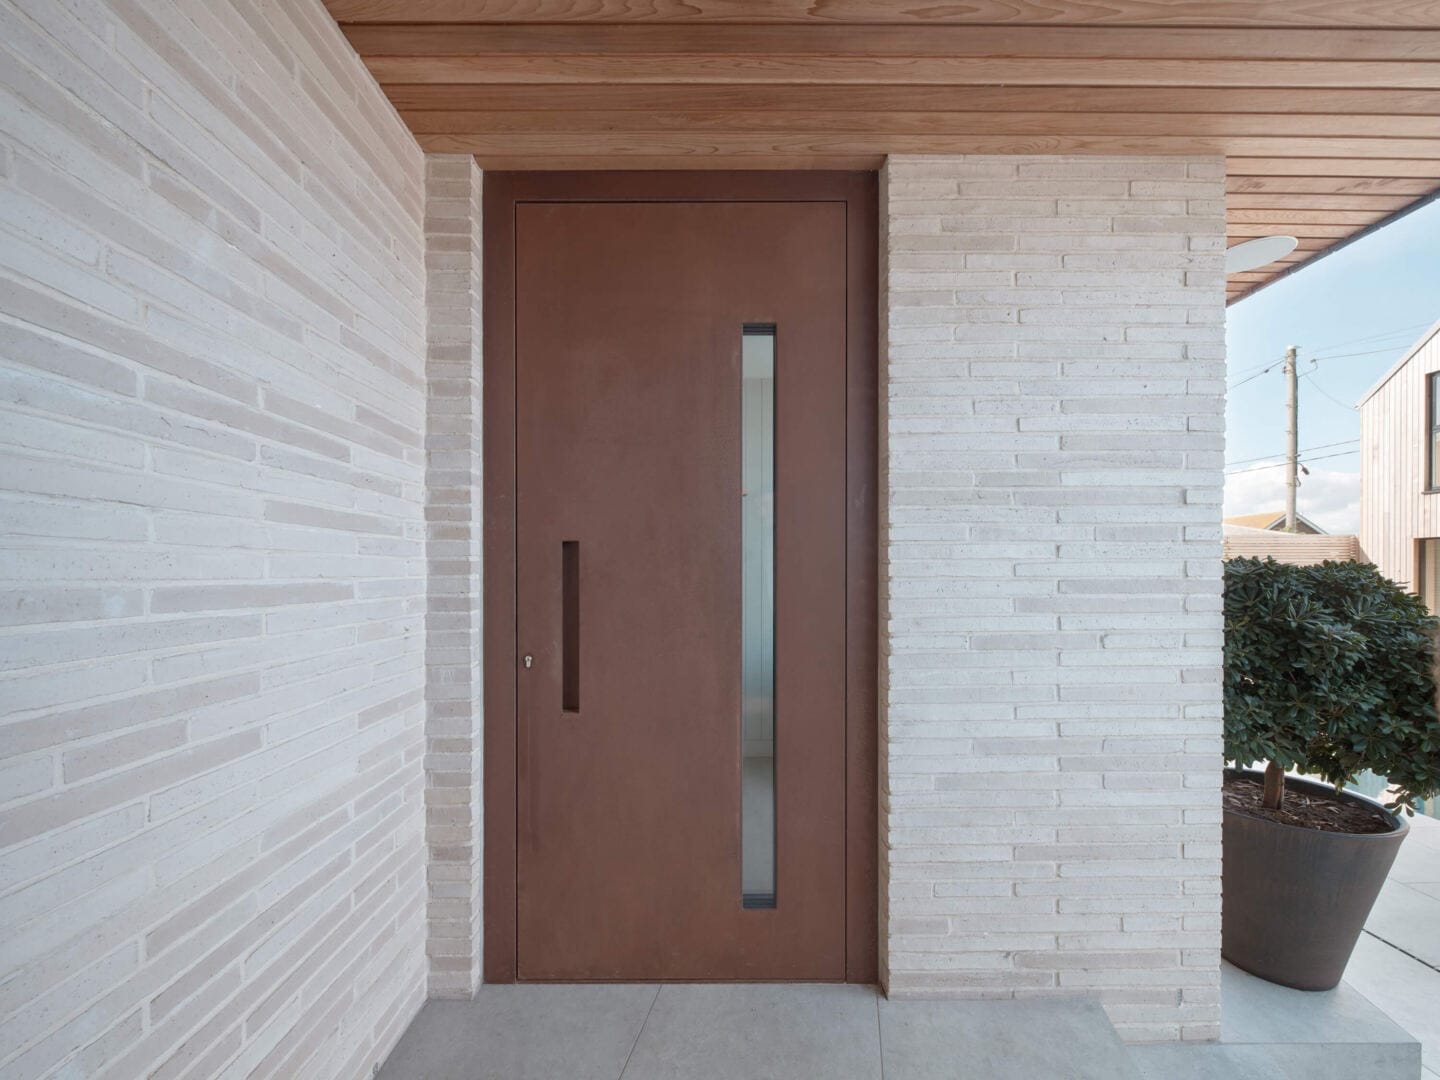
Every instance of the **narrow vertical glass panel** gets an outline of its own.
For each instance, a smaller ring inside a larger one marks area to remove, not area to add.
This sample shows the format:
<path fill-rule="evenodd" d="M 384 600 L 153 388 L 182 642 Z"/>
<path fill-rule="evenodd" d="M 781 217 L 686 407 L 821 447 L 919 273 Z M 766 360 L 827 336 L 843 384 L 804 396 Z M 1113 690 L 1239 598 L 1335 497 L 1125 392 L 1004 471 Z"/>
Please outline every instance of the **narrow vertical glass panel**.
<path fill-rule="evenodd" d="M 774 908 L 776 903 L 775 836 L 775 601 L 774 548 L 775 456 L 775 327 L 746 324 L 742 336 L 742 482 L 741 505 L 742 553 L 742 905 L 746 908 Z"/>

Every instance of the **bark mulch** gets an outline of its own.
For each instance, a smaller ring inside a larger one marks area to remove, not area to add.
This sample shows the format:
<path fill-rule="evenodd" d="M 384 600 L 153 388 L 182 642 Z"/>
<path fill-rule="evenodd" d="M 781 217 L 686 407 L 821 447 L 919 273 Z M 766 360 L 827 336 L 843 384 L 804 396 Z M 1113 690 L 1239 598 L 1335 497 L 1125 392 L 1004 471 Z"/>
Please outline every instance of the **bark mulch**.
<path fill-rule="evenodd" d="M 1382 813 L 1367 805 L 1331 796 L 1319 796 L 1295 790 L 1287 786 L 1281 808 L 1277 811 L 1262 807 L 1263 786 L 1259 783 L 1244 779 L 1226 778 L 1223 791 L 1225 809 L 1231 811 L 1284 824 L 1342 833 L 1376 834 L 1392 831 L 1392 825 Z"/>

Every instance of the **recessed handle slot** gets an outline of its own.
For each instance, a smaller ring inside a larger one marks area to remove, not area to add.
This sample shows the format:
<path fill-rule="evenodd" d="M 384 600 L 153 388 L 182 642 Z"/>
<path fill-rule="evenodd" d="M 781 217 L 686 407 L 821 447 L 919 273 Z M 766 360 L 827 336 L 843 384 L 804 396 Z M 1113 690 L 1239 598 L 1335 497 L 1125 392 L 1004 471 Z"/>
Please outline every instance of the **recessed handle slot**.
<path fill-rule="evenodd" d="M 578 541 L 568 540 L 562 542 L 562 711 L 579 712 L 579 648 L 580 642 L 579 613 L 579 592 L 580 578 Z"/>

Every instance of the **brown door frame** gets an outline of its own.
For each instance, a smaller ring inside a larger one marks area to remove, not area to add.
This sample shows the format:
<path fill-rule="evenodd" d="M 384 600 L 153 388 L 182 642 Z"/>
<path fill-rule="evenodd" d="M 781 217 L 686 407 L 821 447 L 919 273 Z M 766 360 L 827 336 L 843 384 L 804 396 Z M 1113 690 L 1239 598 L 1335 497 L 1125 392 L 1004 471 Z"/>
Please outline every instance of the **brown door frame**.
<path fill-rule="evenodd" d="M 843 202 L 846 209 L 847 286 L 846 757 L 846 982 L 873 983 L 878 979 L 877 482 L 878 365 L 877 360 L 878 188 L 874 172 L 674 172 L 486 173 L 483 182 L 483 387 L 484 847 L 483 870 L 484 941 L 483 974 L 486 983 L 517 981 L 516 754 L 517 715 L 516 550 L 515 218 L 517 204 L 528 202 L 776 201 Z"/>

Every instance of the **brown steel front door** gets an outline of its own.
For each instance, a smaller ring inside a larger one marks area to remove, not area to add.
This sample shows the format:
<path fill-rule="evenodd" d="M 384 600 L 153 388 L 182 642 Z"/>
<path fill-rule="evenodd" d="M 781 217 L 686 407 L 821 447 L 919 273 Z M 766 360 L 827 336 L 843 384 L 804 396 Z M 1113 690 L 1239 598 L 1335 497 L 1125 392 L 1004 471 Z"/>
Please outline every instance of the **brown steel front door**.
<path fill-rule="evenodd" d="M 846 217 L 839 202 L 524 202 L 515 207 L 517 778 L 517 976 L 537 980 L 844 979 L 846 975 Z"/>

